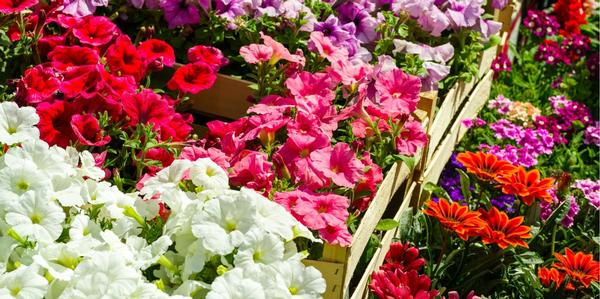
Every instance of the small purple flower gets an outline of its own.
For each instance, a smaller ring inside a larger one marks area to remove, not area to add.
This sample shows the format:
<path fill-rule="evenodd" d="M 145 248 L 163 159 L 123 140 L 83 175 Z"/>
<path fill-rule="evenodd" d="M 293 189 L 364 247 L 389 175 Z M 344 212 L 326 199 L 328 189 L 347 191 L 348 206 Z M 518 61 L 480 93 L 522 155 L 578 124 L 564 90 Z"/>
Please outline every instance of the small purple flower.
<path fill-rule="evenodd" d="M 533 33 L 536 37 L 552 36 L 557 34 L 560 28 L 560 25 L 554 16 L 550 16 L 543 11 L 529 10 L 526 16 L 523 21 L 523 25 Z"/>
<path fill-rule="evenodd" d="M 600 147 L 600 122 L 596 121 L 595 125 L 591 125 L 589 126 L 585 129 L 584 142 L 586 145 L 595 144 L 595 145 Z"/>
<path fill-rule="evenodd" d="M 592 206 L 597 210 L 600 210 L 600 180 L 595 181 L 588 179 L 582 180 L 576 180 L 572 187 L 574 187 L 581 190 L 583 192 L 584 196 L 588 201 L 588 203 Z"/>
<path fill-rule="evenodd" d="M 493 71 L 497 73 L 505 71 L 507 72 L 511 71 L 511 62 L 508 56 L 505 52 L 500 52 L 493 61 L 491 67 Z"/>
<path fill-rule="evenodd" d="M 563 77 L 559 77 L 551 83 L 551 88 L 556 89 L 560 87 L 560 86 L 563 82 Z"/>
<path fill-rule="evenodd" d="M 164 16 L 168 24 L 168 28 L 172 29 L 178 26 L 185 25 L 190 25 L 199 23 L 200 19 L 199 11 L 197 7 L 190 1 L 186 0 L 160 0 L 160 6 L 164 13 Z"/>
<path fill-rule="evenodd" d="M 574 101 L 568 100 L 563 96 L 553 96 L 549 98 L 554 113 L 560 117 L 561 123 L 565 126 L 564 130 L 568 130 L 572 126 L 573 122 L 578 121 L 585 125 L 589 125 L 593 123 L 591 114 L 588 107 L 582 103 Z"/>
<path fill-rule="evenodd" d="M 502 95 L 498 95 L 495 99 L 490 100 L 488 104 L 488 108 L 492 109 L 496 109 L 500 114 L 506 114 L 509 112 L 512 101 Z"/>
<path fill-rule="evenodd" d="M 508 3 L 508 0 L 493 0 L 492 3 L 492 8 L 502 10 L 500 9 L 504 9 Z"/>
<path fill-rule="evenodd" d="M 579 213 L 580 209 L 580 206 L 579 206 L 575 197 L 571 195 L 570 195 L 564 200 L 568 200 L 570 201 L 570 205 L 569 210 L 565 216 L 561 221 L 561 225 L 566 228 L 571 228 L 573 225 L 575 216 Z"/>
<path fill-rule="evenodd" d="M 462 126 L 468 129 L 472 127 L 473 125 L 474 124 L 472 119 L 463 119 L 461 122 Z"/>
<path fill-rule="evenodd" d="M 513 206 L 515 201 L 515 197 L 512 195 L 501 195 L 497 197 L 492 199 L 491 198 L 491 203 L 496 207 L 501 210 L 507 211 L 507 212 L 511 213 L 515 212 Z"/>

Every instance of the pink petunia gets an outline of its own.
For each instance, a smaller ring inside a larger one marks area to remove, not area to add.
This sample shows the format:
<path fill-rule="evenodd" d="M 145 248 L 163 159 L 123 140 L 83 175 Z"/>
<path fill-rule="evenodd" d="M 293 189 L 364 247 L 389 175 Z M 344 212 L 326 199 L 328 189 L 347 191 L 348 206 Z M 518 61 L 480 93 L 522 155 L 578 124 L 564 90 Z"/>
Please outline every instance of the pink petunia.
<path fill-rule="evenodd" d="M 142 92 L 134 94 L 128 94 L 124 96 L 122 100 L 123 104 L 123 108 L 126 114 L 129 118 L 129 126 L 135 126 L 138 124 L 154 124 L 156 130 L 161 125 L 169 121 L 174 112 L 166 100 L 149 89 L 144 89 Z"/>
<path fill-rule="evenodd" d="M 212 147 L 207 149 L 193 145 L 188 147 L 183 148 L 181 153 L 178 159 L 184 159 L 192 161 L 195 161 L 202 158 L 209 158 L 222 168 L 223 170 L 227 171 L 230 166 L 229 159 L 221 150 Z"/>
<path fill-rule="evenodd" d="M 272 58 L 273 54 L 273 48 L 260 44 L 251 44 L 251 45 L 240 47 L 240 54 L 248 64 L 257 64 L 263 62 L 268 62 Z"/>
<path fill-rule="evenodd" d="M 297 213 L 296 206 L 297 208 L 298 203 L 310 201 L 311 194 L 300 190 L 293 190 L 295 191 L 281 192 L 277 192 L 274 197 L 274 201 L 285 208 L 289 212 L 299 221 L 302 221 L 303 217 Z"/>
<path fill-rule="evenodd" d="M 380 73 L 375 83 L 375 88 L 377 92 L 379 103 L 383 108 L 389 111 L 391 115 L 404 114 L 410 114 L 416 109 L 417 103 L 419 100 L 419 93 L 421 89 L 421 83 L 419 78 L 405 73 L 399 69 L 395 69 L 384 73 Z"/>
<path fill-rule="evenodd" d="M 283 127 L 289 122 L 289 118 L 282 115 L 272 114 L 264 114 L 260 115 L 253 115 L 248 118 L 248 124 L 251 129 L 244 135 L 242 139 L 248 141 L 258 138 L 265 145 L 273 142 L 275 137 L 275 133 Z"/>
<path fill-rule="evenodd" d="M 83 145 L 90 146 L 103 146 L 107 144 L 111 141 L 111 137 L 107 135 L 104 135 L 104 131 L 100 127 L 98 120 L 91 114 L 86 114 L 84 115 L 78 114 L 72 116 L 70 123 L 72 129 L 74 133 L 77 138 L 77 141 Z"/>
<path fill-rule="evenodd" d="M 310 34 L 309 47 L 314 47 L 321 57 L 326 59 L 331 62 L 342 60 L 347 60 L 348 55 L 348 51 L 344 48 L 339 47 L 335 46 L 332 42 L 328 37 L 324 36 L 323 32 L 318 31 L 314 31 Z"/>
<path fill-rule="evenodd" d="M 338 143 L 333 147 L 327 147 L 314 152 L 309 157 L 314 161 L 314 165 L 322 172 L 324 176 L 329 178 L 336 184 L 344 187 L 353 188 L 360 178 L 361 176 L 364 165 L 357 159 L 354 153 L 346 143 Z"/>
<path fill-rule="evenodd" d="M 374 69 L 372 65 L 365 63 L 361 61 L 355 64 L 351 62 L 347 59 L 339 59 L 331 62 L 331 66 L 327 70 L 330 75 L 338 78 L 337 81 L 341 81 L 344 86 L 356 88 L 356 85 L 368 79 L 372 74 Z"/>
<path fill-rule="evenodd" d="M 273 163 L 269 162 L 267 154 L 260 152 L 250 152 L 234 164 L 229 175 L 232 186 L 247 187 L 253 189 L 266 196 L 268 195 L 272 188 L 272 183 L 274 178 L 274 174 L 272 170 Z"/>
<path fill-rule="evenodd" d="M 303 66 L 305 62 L 304 56 L 297 55 L 291 54 L 287 48 L 269 36 L 264 34 L 261 31 L 260 35 L 263 40 L 264 45 L 271 48 L 273 53 L 269 63 L 274 64 L 280 60 L 285 60 L 293 63 L 297 63 Z"/>
<path fill-rule="evenodd" d="M 287 124 L 288 135 L 304 135 L 315 136 L 323 134 L 331 138 L 336 127 L 333 127 L 328 124 L 322 122 L 321 119 L 312 114 L 309 114 L 302 111 L 298 111 L 295 119 Z"/>
<path fill-rule="evenodd" d="M 374 197 L 377 191 L 377 187 L 383 180 L 383 174 L 381 168 L 376 164 L 372 160 L 369 152 L 363 152 L 362 163 L 365 165 L 364 172 L 356 187 L 354 191 L 355 196 L 353 201 L 352 206 L 360 210 L 360 211 L 364 211 L 368 208 L 369 204 Z"/>
<path fill-rule="evenodd" d="M 294 106 L 294 99 L 277 95 L 269 95 L 262 98 L 259 103 L 254 105 L 247 110 L 248 113 L 263 114 L 282 114 L 290 109 Z"/>
<path fill-rule="evenodd" d="M 396 146 L 398 153 L 405 155 L 411 156 L 415 154 L 419 148 L 421 148 L 427 144 L 428 138 L 422 127 L 421 123 L 417 121 L 409 120 L 404 125 L 399 136 L 396 139 Z"/>
<path fill-rule="evenodd" d="M 313 152 L 330 146 L 330 139 L 325 135 L 312 136 L 302 135 L 290 135 L 286 141 L 277 152 L 284 160 L 287 168 L 291 174 L 295 183 L 303 182 L 309 188 L 321 188 L 329 184 L 327 179 L 313 164 L 311 156 Z"/>
<path fill-rule="evenodd" d="M 338 221 L 335 225 L 330 225 L 323 229 L 319 230 L 319 236 L 329 244 L 334 245 L 339 245 L 343 247 L 350 246 L 352 243 L 352 236 L 348 230 L 346 223 L 342 221 Z"/>
<path fill-rule="evenodd" d="M 310 196 L 309 200 L 299 201 L 295 208 L 295 212 L 302 217 L 301 222 L 309 228 L 315 230 L 324 229 L 328 226 L 337 225 L 339 221 L 346 222 L 349 214 L 348 213 L 349 201 L 347 197 L 331 193 L 332 194 L 315 194 Z"/>
<path fill-rule="evenodd" d="M 353 135 L 360 138 L 372 137 L 375 133 L 375 132 L 369 123 L 365 119 L 360 118 L 355 120 L 350 123 L 352 130 Z M 378 130 L 381 132 L 386 132 L 390 130 L 390 127 L 386 121 L 382 119 L 375 119 L 371 121 L 377 125 Z"/>

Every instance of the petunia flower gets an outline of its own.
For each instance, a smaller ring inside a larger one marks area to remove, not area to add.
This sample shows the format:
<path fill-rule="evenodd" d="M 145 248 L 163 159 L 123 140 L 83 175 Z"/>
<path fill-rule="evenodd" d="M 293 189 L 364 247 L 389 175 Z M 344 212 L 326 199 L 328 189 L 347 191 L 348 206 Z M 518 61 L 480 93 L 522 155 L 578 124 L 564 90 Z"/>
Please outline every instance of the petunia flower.
<path fill-rule="evenodd" d="M 90 146 L 103 146 L 107 144 L 111 141 L 111 137 L 104 134 L 103 130 L 100 128 L 98 120 L 91 114 L 77 114 L 72 116 L 70 123 L 74 133 L 77 138 L 77 141 L 83 145 Z"/>
<path fill-rule="evenodd" d="M 89 48 L 77 46 L 58 46 L 47 55 L 53 67 L 60 71 L 66 71 L 70 67 L 77 66 L 81 66 L 94 65 L 98 64 L 100 58 L 98 54 L 95 50 Z"/>
<path fill-rule="evenodd" d="M 298 201 L 294 208 L 296 213 L 301 217 L 301 222 L 309 228 L 316 230 L 323 229 L 328 226 L 337 225 L 338 221 L 347 222 L 348 214 L 349 201 L 347 197 L 335 194 L 311 194 L 304 200 Z"/>
<path fill-rule="evenodd" d="M 38 139 L 40 134 L 38 128 L 34 127 L 39 121 L 40 119 L 33 107 L 25 107 L 19 108 L 15 102 L 2 102 L 0 105 L 0 143 L 7 145 L 11 145 L 24 142 L 30 140 L 34 140 Z"/>
<path fill-rule="evenodd" d="M 383 109 L 387 110 L 390 115 L 404 114 L 408 114 L 414 111 L 419 100 L 419 93 L 421 88 L 421 84 L 419 78 L 405 73 L 399 69 L 396 69 L 379 75 L 375 83 L 375 87 L 377 91 L 379 102 Z"/>
<path fill-rule="evenodd" d="M 131 42 L 129 38 L 125 35 L 120 35 L 108 49 L 106 53 L 106 58 L 107 64 L 111 72 L 119 76 L 130 75 L 136 79 L 136 83 L 140 81 L 146 71 L 145 66 L 143 63 L 142 58 L 136 48 Z"/>
<path fill-rule="evenodd" d="M 247 63 L 252 64 L 258 64 L 258 63 L 270 61 L 273 54 L 273 48 L 260 44 L 249 44 L 251 45 L 240 47 L 240 54 L 244 59 Z"/>
<path fill-rule="evenodd" d="M 168 29 L 173 29 L 178 26 L 187 25 L 191 25 L 199 23 L 200 19 L 200 12 L 193 2 L 188 0 L 160 0 L 159 4 L 164 13 L 164 17 L 168 24 Z"/>
<path fill-rule="evenodd" d="M 167 87 L 172 90 L 178 90 L 182 92 L 194 94 L 212 87 L 212 86 L 216 80 L 216 74 L 214 68 L 203 62 L 196 62 L 196 63 L 184 65 L 176 70 L 173 76 L 167 84 Z"/>
<path fill-rule="evenodd" d="M 322 57 L 326 59 L 331 62 L 341 60 L 345 60 L 348 56 L 348 52 L 346 49 L 335 46 L 329 38 L 325 37 L 323 33 L 318 31 L 315 31 L 310 34 L 309 45 L 309 49 L 315 49 L 318 54 Z"/>
<path fill-rule="evenodd" d="M 88 16 L 84 18 L 72 28 L 73 35 L 78 38 L 81 43 L 93 46 L 101 46 L 107 44 L 112 41 L 113 38 L 120 33 L 116 25 L 106 17 L 98 16 Z"/>
<path fill-rule="evenodd" d="M 213 66 L 217 69 L 228 64 L 228 60 L 219 49 L 214 47 L 201 45 L 197 45 L 188 49 L 187 54 L 187 58 L 190 63 L 203 62 Z"/>
<path fill-rule="evenodd" d="M 5 14 L 18 13 L 39 3 L 39 1 L 37 0 L 19 0 L 15 1 L 11 0 L 2 0 L 4 1 L 0 1 L 0 13 Z"/>
<path fill-rule="evenodd" d="M 396 149 L 400 154 L 404 155 L 413 156 L 417 152 L 419 148 L 423 148 L 427 144 L 428 138 L 420 122 L 412 120 L 410 120 L 404 123 L 399 135 L 396 138 Z"/>
<path fill-rule="evenodd" d="M 108 6 L 109 0 L 64 0 L 63 5 L 62 12 L 69 15 L 76 17 L 85 17 L 83 16 L 93 15 L 97 7 Z"/>
<path fill-rule="evenodd" d="M 174 65 L 175 61 L 175 54 L 173 48 L 167 43 L 161 40 L 157 39 L 150 39 L 140 43 L 137 49 L 140 55 L 146 66 L 146 67 L 151 68 L 154 70 L 158 70 L 162 69 L 162 65 L 170 67 Z M 157 66 L 152 64 L 159 64 Z"/>
<path fill-rule="evenodd" d="M 314 162 L 315 167 L 321 171 L 325 177 L 329 178 L 336 184 L 344 187 L 353 188 L 360 178 L 362 173 L 363 165 L 356 157 L 354 153 L 350 148 L 348 144 L 339 142 L 333 147 L 326 147 L 310 154 L 310 157 Z"/>

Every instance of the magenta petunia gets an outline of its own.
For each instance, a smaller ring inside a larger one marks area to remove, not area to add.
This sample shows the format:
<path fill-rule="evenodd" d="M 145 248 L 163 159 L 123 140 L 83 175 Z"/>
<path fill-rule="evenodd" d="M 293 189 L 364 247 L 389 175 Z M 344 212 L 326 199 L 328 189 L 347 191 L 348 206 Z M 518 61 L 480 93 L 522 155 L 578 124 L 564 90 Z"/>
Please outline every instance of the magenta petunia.
<path fill-rule="evenodd" d="M 107 144 L 111 141 L 111 136 L 104 135 L 104 131 L 100 128 L 98 118 L 97 120 L 93 115 L 89 114 L 82 115 L 77 114 L 72 116 L 70 123 L 72 129 L 76 137 L 78 142 L 83 145 L 90 146 L 103 146 Z"/>
<path fill-rule="evenodd" d="M 387 110 L 391 115 L 406 114 L 412 113 L 416 108 L 419 98 L 419 93 L 421 89 L 421 83 L 419 78 L 405 73 L 399 69 L 395 69 L 384 73 L 380 73 L 375 84 L 380 104 L 382 108 Z"/>
<path fill-rule="evenodd" d="M 272 58 L 273 54 L 273 48 L 260 44 L 249 44 L 251 45 L 240 47 L 240 54 L 248 64 L 257 64 L 263 62 L 268 62 Z"/>
<path fill-rule="evenodd" d="M 398 152 L 403 155 L 413 156 L 417 151 L 420 148 L 424 147 L 427 143 L 428 139 L 427 135 L 424 131 L 420 122 L 416 121 L 407 121 L 404 125 L 399 136 L 396 139 L 396 148 Z"/>

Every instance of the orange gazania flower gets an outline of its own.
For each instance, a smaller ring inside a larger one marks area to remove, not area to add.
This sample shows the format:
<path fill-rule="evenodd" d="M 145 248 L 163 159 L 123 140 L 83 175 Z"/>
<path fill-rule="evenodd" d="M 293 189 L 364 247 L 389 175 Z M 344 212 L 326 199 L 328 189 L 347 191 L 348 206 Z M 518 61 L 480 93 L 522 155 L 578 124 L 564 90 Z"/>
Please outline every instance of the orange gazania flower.
<path fill-rule="evenodd" d="M 542 200 L 553 203 L 552 197 L 548 191 L 553 187 L 554 179 L 550 178 L 545 178 L 540 180 L 540 174 L 537 168 L 528 172 L 522 167 L 518 167 L 515 173 L 508 176 L 498 177 L 497 176 L 496 181 L 502 184 L 502 192 L 509 195 L 518 195 L 527 206 L 531 205 L 536 198 Z"/>
<path fill-rule="evenodd" d="M 457 160 L 466 167 L 467 171 L 474 174 L 482 180 L 493 180 L 501 176 L 508 176 L 516 170 L 516 166 L 507 161 L 498 159 L 496 155 L 480 152 L 475 153 L 471 152 L 458 153 Z"/>
<path fill-rule="evenodd" d="M 559 289 L 564 281 L 566 274 L 554 268 L 539 267 L 538 272 L 538 277 L 540 281 L 544 287 L 550 287 L 551 283 L 554 282 L 556 287 L 554 288 Z M 569 281 L 565 287 L 565 290 L 572 291 L 576 289 L 574 285 Z"/>
<path fill-rule="evenodd" d="M 497 244 L 500 248 L 504 249 L 510 246 L 516 247 L 520 246 L 528 248 L 528 244 L 523 240 L 533 237 L 530 233 L 531 227 L 522 225 L 524 217 L 521 216 L 510 219 L 506 213 L 500 211 L 494 206 L 489 212 L 482 209 L 478 210 L 481 214 L 480 218 L 486 222 L 486 224 L 479 234 L 484 244 Z"/>
<path fill-rule="evenodd" d="M 424 214 L 434 217 L 446 228 L 455 232 L 461 239 L 466 240 L 472 236 L 477 236 L 479 230 L 486 224 L 478 217 L 480 216 L 479 212 L 469 210 L 468 206 L 463 206 L 455 202 L 450 204 L 446 199 L 440 198 L 438 202 L 430 200 L 426 203 L 427 208 L 423 210 Z"/>
<path fill-rule="evenodd" d="M 570 276 L 571 280 L 579 282 L 587 288 L 589 287 L 592 281 L 599 281 L 600 271 L 600 263 L 594 260 L 592 254 L 587 254 L 580 252 L 575 253 L 568 248 L 565 248 L 565 256 L 555 252 L 555 258 L 559 261 L 553 264 L 554 267 L 565 272 Z"/>

